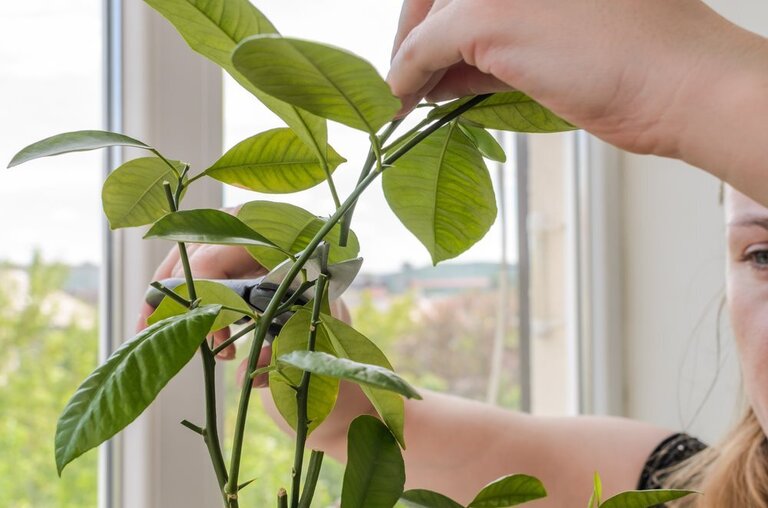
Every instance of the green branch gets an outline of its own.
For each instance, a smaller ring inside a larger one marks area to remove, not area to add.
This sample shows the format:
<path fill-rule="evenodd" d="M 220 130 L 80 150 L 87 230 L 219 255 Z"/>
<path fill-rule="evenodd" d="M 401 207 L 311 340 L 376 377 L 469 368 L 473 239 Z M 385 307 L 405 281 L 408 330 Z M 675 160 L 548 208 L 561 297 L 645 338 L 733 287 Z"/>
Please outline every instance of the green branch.
<path fill-rule="evenodd" d="M 311 372 L 304 371 L 296 393 L 297 409 L 296 436 L 294 463 L 292 473 L 291 508 L 298 508 L 304 452 L 309 427 L 308 410 L 309 384 L 311 379 Z M 307 351 L 314 351 L 316 342 L 317 330 L 320 324 L 320 313 L 324 294 L 328 278 L 325 274 L 321 273 L 317 280 L 310 324 Z"/>
<path fill-rule="evenodd" d="M 343 217 L 341 224 L 341 228 L 339 242 L 339 246 L 344 247 L 347 245 L 348 237 L 356 204 L 355 202 L 347 213 Z M 357 185 L 360 185 L 370 172 L 377 161 L 377 155 L 372 144 L 366 159 L 362 167 L 360 175 L 358 179 Z M 402 118 L 391 122 L 378 138 L 379 145 L 383 145 L 386 141 L 394 132 L 402 122 Z"/>
<path fill-rule="evenodd" d="M 250 374 L 256 367 L 261 349 L 269 326 L 275 317 L 277 311 L 291 284 L 328 233 L 354 205 L 358 198 L 382 172 L 370 172 L 360 182 L 344 202 L 323 225 L 306 247 L 281 282 L 262 316 L 250 349 L 246 373 Z M 253 387 L 251 383 L 245 382 L 242 386 L 236 419 L 230 465 L 230 476 L 224 491 L 227 495 L 236 497 L 247 412 Z M 439 128 L 489 97 L 491 95 L 481 95 L 474 98 L 435 122 L 416 137 L 383 162 L 385 168 L 403 156 L 419 142 Z M 238 507 L 236 503 L 231 503 L 232 508 Z"/>
<path fill-rule="evenodd" d="M 299 503 L 299 508 L 309 508 L 314 495 L 321 468 L 324 455 L 324 452 L 316 450 L 312 450 L 310 460 L 307 471 L 304 488 Z"/>
<path fill-rule="evenodd" d="M 228 476 L 219 438 L 216 408 L 215 375 L 215 359 L 207 340 L 203 340 L 200 347 L 204 378 L 206 421 L 203 437 L 211 458 L 213 466 L 225 504 L 227 504 L 227 498 L 223 491 L 228 479 Z M 197 298 L 191 267 L 184 242 L 178 242 L 179 253 L 191 302 L 195 302 Z M 162 184 L 172 213 L 177 211 L 184 184 L 183 179 L 188 170 L 188 165 L 178 179 L 176 195 L 172 193 L 170 183 L 166 181 Z"/>

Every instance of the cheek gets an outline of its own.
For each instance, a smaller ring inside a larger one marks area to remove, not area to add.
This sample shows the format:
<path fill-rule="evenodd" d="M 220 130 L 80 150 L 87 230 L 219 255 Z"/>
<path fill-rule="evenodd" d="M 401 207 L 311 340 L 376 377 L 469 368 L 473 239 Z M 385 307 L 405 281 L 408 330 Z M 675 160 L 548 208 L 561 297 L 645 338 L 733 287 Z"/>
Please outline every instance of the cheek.
<path fill-rule="evenodd" d="M 763 423 L 768 422 L 768 299 L 765 293 L 765 284 L 756 284 L 752 281 L 740 284 L 739 279 L 729 276 L 727 293 L 729 313 L 732 327 L 737 344 L 746 391 L 752 405 Z"/>

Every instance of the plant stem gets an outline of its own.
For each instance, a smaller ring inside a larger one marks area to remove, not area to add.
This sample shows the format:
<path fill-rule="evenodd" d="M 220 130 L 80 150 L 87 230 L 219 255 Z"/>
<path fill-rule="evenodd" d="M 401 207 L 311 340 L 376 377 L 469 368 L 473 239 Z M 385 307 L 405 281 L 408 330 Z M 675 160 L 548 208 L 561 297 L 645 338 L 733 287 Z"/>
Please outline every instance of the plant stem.
<path fill-rule="evenodd" d="M 327 162 L 328 161 L 323 158 L 319 161 L 325 174 L 326 178 L 332 197 L 334 204 L 337 209 L 341 206 L 341 203 Z"/>
<path fill-rule="evenodd" d="M 308 410 L 309 385 L 311 378 L 311 372 L 304 371 L 296 393 L 297 409 L 296 436 L 294 463 L 292 473 L 291 508 L 298 508 L 300 492 L 300 485 L 303 466 L 304 450 L 309 427 Z M 325 274 L 321 273 L 317 280 L 310 324 L 307 351 L 315 351 L 317 329 L 320 324 L 320 314 L 322 301 L 328 278 Z"/>
<path fill-rule="evenodd" d="M 382 152 L 386 153 L 390 151 L 394 147 L 402 143 L 406 140 L 411 137 L 431 121 L 429 118 L 425 118 L 412 128 L 400 136 L 395 140 L 382 148 Z"/>
<path fill-rule="evenodd" d="M 205 430 L 202 428 L 194 424 L 187 420 L 183 420 L 179 423 L 183 426 L 204 437 L 205 435 Z"/>
<path fill-rule="evenodd" d="M 312 450 L 307 472 L 304 488 L 299 503 L 299 508 L 310 508 L 310 504 L 314 495 L 321 468 L 324 455 L 324 452 L 316 450 Z"/>
<path fill-rule="evenodd" d="M 462 114 L 476 105 L 489 98 L 493 94 L 486 94 L 482 95 L 478 95 L 469 100 L 461 106 L 437 120 L 428 127 L 416 135 L 394 153 L 385 159 L 384 166 L 390 165 L 404 155 L 423 140 L 441 127 Z"/>
<path fill-rule="evenodd" d="M 290 285 L 328 233 L 354 205 L 359 197 L 382 172 L 369 172 L 360 182 L 344 202 L 321 227 L 292 266 L 278 287 L 263 314 L 255 333 L 249 354 L 246 373 L 250 374 L 256 367 L 261 349 L 268 329 Z M 236 496 L 247 412 L 253 387 L 251 383 L 246 382 L 242 385 L 235 425 L 228 483 L 224 490 L 228 496 Z M 490 96 L 490 95 L 477 96 L 440 119 L 418 136 L 420 141 L 439 128 Z M 393 163 L 416 145 L 413 139 L 394 154 L 383 161 L 385 167 Z M 230 500 L 230 506 L 234 508 L 238 506 L 235 498 L 234 503 Z"/>
<path fill-rule="evenodd" d="M 216 408 L 215 375 L 215 359 L 207 340 L 203 340 L 200 347 L 204 379 L 206 422 L 203 436 L 212 461 L 213 466 L 226 507 L 228 501 L 223 487 L 227 484 L 228 476 L 219 438 Z M 179 251 L 190 299 L 193 303 L 197 298 L 191 267 L 184 242 L 178 242 Z M 169 182 L 164 182 L 163 186 L 172 212 L 177 212 L 180 197 L 184 186 L 183 178 L 189 168 L 187 166 L 183 173 L 179 175 L 177 191 L 175 197 L 171 191 L 171 186 Z"/>
<path fill-rule="evenodd" d="M 347 242 L 356 203 L 350 209 L 344 216 L 341 222 L 341 228 L 339 241 L 339 245 L 343 247 L 347 245 Z M 376 154 L 372 145 L 369 151 L 366 159 L 362 167 L 360 175 L 357 184 L 358 186 L 367 177 L 377 160 Z M 380 145 L 383 145 L 386 141 L 394 132 L 398 126 L 403 122 L 402 118 L 391 122 L 378 138 Z"/>
<path fill-rule="evenodd" d="M 168 288 L 158 281 L 154 281 L 150 283 L 150 286 L 156 289 L 164 294 L 168 297 L 180 304 L 188 308 L 192 306 L 192 301 L 186 299 L 172 290 Z"/>
<path fill-rule="evenodd" d="M 278 492 L 277 497 L 277 504 L 278 508 L 288 508 L 288 498 L 285 489 L 280 488 Z"/>
<path fill-rule="evenodd" d="M 202 172 L 189 179 L 186 184 L 187 187 L 193 183 L 194 182 L 206 176 L 207 176 L 205 172 Z"/>
<path fill-rule="evenodd" d="M 257 324 L 258 323 L 254 322 L 247 326 L 225 341 L 220 344 L 211 351 L 214 356 L 233 343 L 252 331 L 256 328 Z"/>
<path fill-rule="evenodd" d="M 293 306 L 296 301 L 309 289 L 315 284 L 315 281 L 306 281 L 301 284 L 298 290 L 294 293 L 281 305 L 276 312 L 276 315 L 280 316 L 279 315 L 290 310 Z"/>
<path fill-rule="evenodd" d="M 153 148 L 150 150 L 167 165 L 174 173 L 178 178 L 180 176 L 178 171 L 176 167 L 168 160 L 157 150 Z"/>

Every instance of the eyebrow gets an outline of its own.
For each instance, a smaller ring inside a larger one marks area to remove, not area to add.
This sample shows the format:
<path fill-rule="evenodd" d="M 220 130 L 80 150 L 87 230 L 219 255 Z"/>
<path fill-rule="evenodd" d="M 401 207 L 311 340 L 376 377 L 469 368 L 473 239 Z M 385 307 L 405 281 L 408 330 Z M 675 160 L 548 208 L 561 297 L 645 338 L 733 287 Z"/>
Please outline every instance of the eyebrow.
<path fill-rule="evenodd" d="M 768 230 L 768 216 L 749 216 L 742 218 L 731 221 L 726 225 L 729 227 L 752 227 L 757 226 L 762 228 Z"/>

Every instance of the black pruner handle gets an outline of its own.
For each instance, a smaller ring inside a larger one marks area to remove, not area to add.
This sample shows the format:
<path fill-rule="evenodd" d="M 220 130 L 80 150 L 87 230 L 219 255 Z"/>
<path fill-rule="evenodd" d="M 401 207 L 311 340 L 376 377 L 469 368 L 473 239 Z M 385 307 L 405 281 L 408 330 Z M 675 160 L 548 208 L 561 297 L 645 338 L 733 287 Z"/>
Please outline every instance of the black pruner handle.
<path fill-rule="evenodd" d="M 264 312 L 274 296 L 277 286 L 271 283 L 263 283 L 264 276 L 258 278 L 248 279 L 215 279 L 210 281 L 221 284 L 232 290 L 247 302 L 252 309 L 259 313 Z M 283 326 L 294 313 L 287 311 L 275 317 L 270 325 L 266 339 L 270 344 L 279 333 Z M 166 296 L 163 292 L 154 287 L 150 287 L 145 294 L 145 301 L 155 309 Z M 159 281 L 162 286 L 172 290 L 186 283 L 184 278 L 170 278 Z M 295 301 L 296 305 L 305 305 L 309 300 L 303 296 L 299 296 Z M 245 317 L 236 323 L 240 324 L 247 322 L 251 318 Z M 289 294 L 284 298 L 283 302 L 287 301 L 293 296 Z"/>

